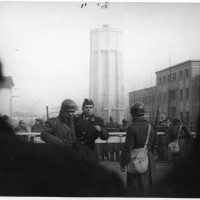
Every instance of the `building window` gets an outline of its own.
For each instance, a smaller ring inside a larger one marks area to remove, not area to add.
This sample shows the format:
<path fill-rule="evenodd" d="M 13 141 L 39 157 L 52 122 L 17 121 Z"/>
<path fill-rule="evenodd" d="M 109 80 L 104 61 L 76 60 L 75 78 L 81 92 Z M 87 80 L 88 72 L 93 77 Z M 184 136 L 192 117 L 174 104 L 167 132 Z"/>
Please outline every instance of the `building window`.
<path fill-rule="evenodd" d="M 155 104 L 155 95 L 153 95 L 152 98 L 153 104 Z"/>
<path fill-rule="evenodd" d="M 180 89 L 180 101 L 184 100 L 183 99 L 183 91 L 184 90 Z"/>
<path fill-rule="evenodd" d="M 186 100 L 190 99 L 189 98 L 189 88 L 186 88 Z"/>
<path fill-rule="evenodd" d="M 176 101 L 176 90 L 171 90 L 170 93 L 170 99 L 174 101 L 175 99 Z"/>
<path fill-rule="evenodd" d="M 179 74 L 179 79 L 182 80 L 183 78 L 183 71 L 180 71 Z"/>
<path fill-rule="evenodd" d="M 180 112 L 180 116 L 183 121 L 183 112 Z"/>
<path fill-rule="evenodd" d="M 168 74 L 168 82 L 171 82 L 171 74 Z"/>
<path fill-rule="evenodd" d="M 151 104 L 152 103 L 151 98 L 151 96 L 149 96 L 149 104 Z"/>
<path fill-rule="evenodd" d="M 186 118 L 188 124 L 189 122 L 189 112 L 186 112 Z"/>
<path fill-rule="evenodd" d="M 157 81 L 158 79 L 158 85 L 161 85 L 161 77 L 158 77 Z"/>
<path fill-rule="evenodd" d="M 159 91 L 158 96 L 158 102 L 160 105 L 161 101 L 161 93 Z"/>
<path fill-rule="evenodd" d="M 173 73 L 173 81 L 176 81 L 176 73 L 177 72 Z"/>
<path fill-rule="evenodd" d="M 166 93 L 164 93 L 164 103 L 166 103 Z"/>
<path fill-rule="evenodd" d="M 189 69 L 185 69 L 185 78 L 187 79 L 189 76 Z"/>
<path fill-rule="evenodd" d="M 163 76 L 163 84 L 166 84 L 166 76 Z"/>

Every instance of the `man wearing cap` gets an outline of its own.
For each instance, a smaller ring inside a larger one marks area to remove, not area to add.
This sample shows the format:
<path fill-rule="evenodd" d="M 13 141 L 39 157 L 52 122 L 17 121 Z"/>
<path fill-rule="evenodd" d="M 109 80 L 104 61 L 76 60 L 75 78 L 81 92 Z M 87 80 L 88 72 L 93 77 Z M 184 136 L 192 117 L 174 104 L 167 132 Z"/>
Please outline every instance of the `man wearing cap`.
<path fill-rule="evenodd" d="M 75 120 L 75 133 L 80 145 L 80 149 L 87 157 L 93 161 L 97 162 L 97 154 L 96 150 L 95 141 L 98 137 L 103 140 L 107 140 L 109 137 L 109 135 L 107 131 L 104 127 L 104 120 L 100 117 L 95 116 L 94 113 L 94 104 L 92 100 L 90 99 L 85 99 L 82 106 L 83 113 L 78 117 Z"/>
<path fill-rule="evenodd" d="M 73 148 L 76 142 L 75 132 L 74 127 L 73 119 L 74 113 L 77 109 L 77 105 L 76 104 L 73 100 L 69 99 L 65 99 L 62 103 L 60 112 L 59 113 L 58 117 L 51 119 L 48 120 L 43 129 L 41 133 L 41 139 L 47 143 L 48 144 L 59 145 L 61 146 Z"/>

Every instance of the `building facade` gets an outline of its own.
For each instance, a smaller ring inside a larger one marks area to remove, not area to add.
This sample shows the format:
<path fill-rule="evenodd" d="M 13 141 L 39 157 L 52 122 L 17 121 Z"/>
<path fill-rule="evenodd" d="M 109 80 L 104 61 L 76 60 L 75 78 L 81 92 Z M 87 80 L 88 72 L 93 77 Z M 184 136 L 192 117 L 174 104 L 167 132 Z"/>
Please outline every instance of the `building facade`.
<path fill-rule="evenodd" d="M 1 85 L 0 96 L 0 114 L 2 115 L 6 115 L 10 117 L 11 119 L 12 117 L 12 98 L 13 100 L 12 91 L 12 87 L 14 87 L 14 83 L 12 77 L 10 76 L 6 77 L 3 78 L 5 78 L 3 84 Z"/>
<path fill-rule="evenodd" d="M 104 118 L 105 122 L 108 122 L 110 117 L 114 117 L 117 122 L 121 122 L 124 117 L 125 105 L 124 93 L 124 89 L 122 53 L 122 32 L 118 29 L 111 28 L 107 25 L 103 25 L 103 27 L 98 29 L 91 30 L 90 36 L 91 40 L 90 55 L 90 87 L 89 94 L 90 98 L 94 101 L 96 114 L 100 115 Z"/>
<path fill-rule="evenodd" d="M 140 102 L 144 103 L 147 112 L 151 121 L 156 123 L 161 117 L 164 119 L 168 118 L 172 119 L 174 116 L 178 116 L 188 125 L 195 125 L 198 113 L 200 109 L 200 60 L 189 60 L 156 72 L 156 87 L 147 88 L 129 93 L 129 102 L 130 106 L 135 102 Z"/>
<path fill-rule="evenodd" d="M 156 72 L 157 84 L 157 99 L 159 106 L 159 113 L 163 114 L 171 118 L 175 116 L 179 116 L 188 124 L 195 124 L 196 122 L 197 115 L 199 111 L 200 91 L 200 60 L 190 60 L 185 62 L 184 62 Z"/>

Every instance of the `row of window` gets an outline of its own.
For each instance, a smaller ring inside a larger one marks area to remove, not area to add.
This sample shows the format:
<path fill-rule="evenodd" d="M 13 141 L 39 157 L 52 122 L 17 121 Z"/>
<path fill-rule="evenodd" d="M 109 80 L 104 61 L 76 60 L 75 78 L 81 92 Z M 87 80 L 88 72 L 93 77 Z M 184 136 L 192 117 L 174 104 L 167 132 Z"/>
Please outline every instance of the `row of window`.
<path fill-rule="evenodd" d="M 170 90 L 166 93 L 163 93 L 159 92 L 157 98 L 157 100 L 155 95 L 143 97 L 135 98 L 136 99 L 131 99 L 131 104 L 138 102 L 142 102 L 145 105 L 149 105 L 153 104 L 153 106 L 156 102 L 156 99 L 160 105 L 160 103 L 166 103 L 167 99 L 167 95 L 168 96 L 168 100 L 171 101 L 176 101 L 178 99 L 179 101 L 183 101 L 183 97 L 186 100 L 190 99 L 189 98 L 189 88 L 185 88 L 185 89 L 180 89 L 179 92 L 179 98 L 177 98 L 177 94 L 178 90 Z M 183 91 L 185 90 L 185 92 Z"/>
<path fill-rule="evenodd" d="M 153 95 L 151 96 L 141 97 L 133 99 L 131 99 L 131 104 L 138 102 L 141 102 L 145 105 L 151 104 L 155 104 L 155 95 Z"/>
<path fill-rule="evenodd" d="M 178 90 L 169 90 L 167 94 L 166 93 L 158 93 L 158 100 L 160 104 L 163 100 L 163 103 L 166 103 L 167 99 L 167 95 L 168 95 L 169 102 L 170 101 L 176 101 L 178 97 L 177 94 Z M 177 100 L 182 101 L 183 101 L 183 97 L 186 100 L 190 99 L 189 98 L 189 88 L 185 88 L 185 96 L 184 93 L 184 89 L 180 89 L 179 92 L 179 99 Z"/>
<path fill-rule="evenodd" d="M 179 80 L 183 80 L 185 77 L 185 79 L 189 78 L 189 69 L 184 69 L 186 70 L 182 70 L 178 72 L 168 73 L 170 74 L 160 77 L 157 78 L 157 85 L 163 85 L 167 83 L 168 80 L 168 84 L 170 82 L 174 82 L 179 79 Z"/>

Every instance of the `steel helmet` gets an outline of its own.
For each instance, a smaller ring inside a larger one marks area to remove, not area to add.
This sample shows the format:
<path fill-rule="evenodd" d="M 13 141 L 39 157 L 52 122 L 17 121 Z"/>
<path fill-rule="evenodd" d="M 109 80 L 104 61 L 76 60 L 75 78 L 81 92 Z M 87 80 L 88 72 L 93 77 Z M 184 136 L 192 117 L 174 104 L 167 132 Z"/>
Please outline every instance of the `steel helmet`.
<path fill-rule="evenodd" d="M 144 115 L 145 111 L 145 107 L 143 103 L 138 102 L 136 103 L 135 103 L 131 106 L 130 113 L 135 116 L 140 116 Z"/>
<path fill-rule="evenodd" d="M 77 105 L 73 100 L 69 99 L 66 99 L 62 102 L 61 106 L 61 110 L 59 111 L 64 112 L 68 112 L 72 111 L 72 112 L 77 110 Z"/>
<path fill-rule="evenodd" d="M 181 123 L 181 119 L 177 116 L 175 116 L 172 121 L 172 125 L 180 124 Z"/>

